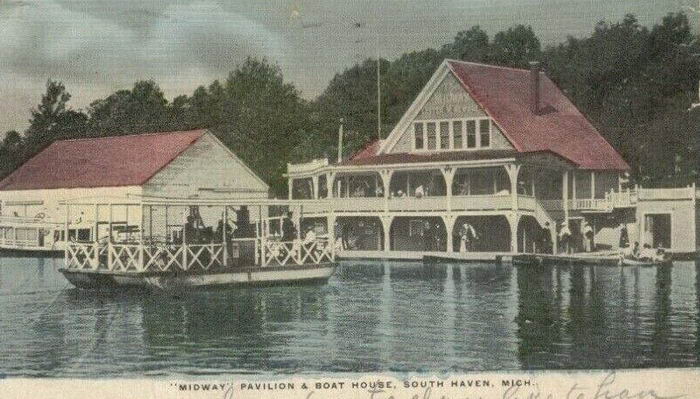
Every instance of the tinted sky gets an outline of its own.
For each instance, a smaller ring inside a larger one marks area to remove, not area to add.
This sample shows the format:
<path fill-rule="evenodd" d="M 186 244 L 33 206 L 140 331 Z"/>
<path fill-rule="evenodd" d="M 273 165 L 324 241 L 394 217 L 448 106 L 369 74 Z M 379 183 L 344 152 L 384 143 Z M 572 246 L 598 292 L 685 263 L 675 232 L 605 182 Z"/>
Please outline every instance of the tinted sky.
<path fill-rule="evenodd" d="M 558 43 L 568 35 L 581 36 L 589 34 L 598 20 L 618 21 L 627 13 L 634 13 L 644 25 L 652 25 L 669 12 L 678 11 L 698 0 L 443 0 L 422 1 L 250 0 L 167 1 L 155 0 L 0 0 L 0 132 L 26 128 L 30 108 L 37 104 L 49 78 L 63 81 L 72 95 L 71 107 L 80 108 L 121 88 L 129 88 L 135 80 L 152 78 L 158 82 L 169 98 L 181 94 L 190 94 L 198 86 L 222 78 L 247 56 L 265 57 L 281 66 L 286 80 L 293 82 L 306 98 L 312 98 L 322 91 L 334 74 L 368 56 L 393 59 L 405 52 L 439 46 L 450 41 L 458 31 L 479 24 L 490 34 L 519 23 L 530 24 L 544 44 Z"/>

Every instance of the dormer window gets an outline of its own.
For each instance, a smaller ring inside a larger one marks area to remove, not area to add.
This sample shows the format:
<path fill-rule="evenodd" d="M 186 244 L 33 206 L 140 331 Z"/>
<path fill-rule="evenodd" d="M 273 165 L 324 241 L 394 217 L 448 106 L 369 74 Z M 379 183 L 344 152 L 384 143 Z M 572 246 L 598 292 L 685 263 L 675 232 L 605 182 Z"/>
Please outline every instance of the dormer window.
<path fill-rule="evenodd" d="M 414 122 L 414 151 L 451 151 L 456 150 L 489 148 L 491 145 L 491 131 L 492 121 L 488 118 L 470 118 L 466 119 L 460 119 L 421 121 Z"/>

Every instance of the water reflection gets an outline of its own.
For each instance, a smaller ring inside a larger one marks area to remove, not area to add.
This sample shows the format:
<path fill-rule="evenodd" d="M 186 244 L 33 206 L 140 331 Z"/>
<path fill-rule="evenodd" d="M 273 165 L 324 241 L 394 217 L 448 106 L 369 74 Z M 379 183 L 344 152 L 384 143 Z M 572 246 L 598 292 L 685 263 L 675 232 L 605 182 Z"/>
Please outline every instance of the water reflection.
<path fill-rule="evenodd" d="M 0 346 L 0 371 L 13 375 L 62 376 L 121 376 L 238 373 L 283 373 L 402 371 L 447 372 L 508 369 L 661 367 L 698 366 L 700 343 L 700 265 L 692 262 L 678 262 L 671 268 L 640 268 L 551 266 L 539 268 L 486 264 L 436 265 L 425 266 L 419 263 L 377 262 L 343 263 L 327 285 L 194 292 L 182 296 L 124 293 L 89 293 L 68 288 L 52 259 L 2 258 L 0 262 L 0 327 L 6 345 Z"/>

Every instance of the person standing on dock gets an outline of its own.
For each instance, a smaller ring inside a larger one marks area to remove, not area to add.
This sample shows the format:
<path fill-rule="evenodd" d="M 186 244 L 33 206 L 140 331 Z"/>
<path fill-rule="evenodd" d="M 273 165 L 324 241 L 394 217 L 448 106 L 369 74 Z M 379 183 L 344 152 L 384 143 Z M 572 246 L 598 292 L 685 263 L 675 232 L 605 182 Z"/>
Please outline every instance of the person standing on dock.
<path fill-rule="evenodd" d="M 625 248 L 629 246 L 629 237 L 627 227 L 624 223 L 620 223 L 620 232 L 619 247 L 621 248 Z"/>
<path fill-rule="evenodd" d="M 540 244 L 541 246 L 540 251 L 541 253 L 552 254 L 552 239 L 549 222 L 545 222 L 544 226 L 541 230 Z"/>
<path fill-rule="evenodd" d="M 476 232 L 473 226 L 470 223 L 466 222 L 460 227 L 460 252 L 471 252 L 473 249 L 473 244 L 476 237 Z"/>
<path fill-rule="evenodd" d="M 571 232 L 568 226 L 568 222 L 564 221 L 561 227 L 559 234 L 559 238 L 560 246 L 564 251 L 564 253 L 568 254 L 572 252 L 570 243 L 571 237 Z"/>
<path fill-rule="evenodd" d="M 594 234 L 593 229 L 590 224 L 584 221 L 583 234 L 584 232 L 584 248 L 585 252 L 592 252 L 594 247 Z"/>
<path fill-rule="evenodd" d="M 294 241 L 297 237 L 297 233 L 296 228 L 292 219 L 293 215 L 292 211 L 288 211 L 286 216 L 282 222 L 282 242 L 289 242 Z"/>

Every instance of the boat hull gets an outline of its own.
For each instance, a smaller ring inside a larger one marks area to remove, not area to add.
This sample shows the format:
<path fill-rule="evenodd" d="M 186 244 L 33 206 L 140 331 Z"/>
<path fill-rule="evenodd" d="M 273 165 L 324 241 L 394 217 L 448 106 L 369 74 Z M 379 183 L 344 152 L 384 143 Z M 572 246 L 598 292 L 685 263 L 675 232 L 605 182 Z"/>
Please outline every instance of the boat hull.
<path fill-rule="evenodd" d="M 582 255 L 560 255 L 538 254 L 522 254 L 513 256 L 512 261 L 514 265 L 532 266 L 553 265 L 589 265 L 612 266 L 618 266 L 620 262 L 619 256 L 596 256 L 592 255 L 588 256 Z"/>
<path fill-rule="evenodd" d="M 335 270 L 335 264 L 327 264 L 290 266 L 278 267 L 253 267 L 207 273 L 142 272 L 142 273 L 62 269 L 58 269 L 72 285 L 78 288 L 85 289 L 124 288 L 166 290 L 175 290 L 197 288 L 220 288 L 244 286 L 288 285 L 325 283 L 333 274 Z"/>

